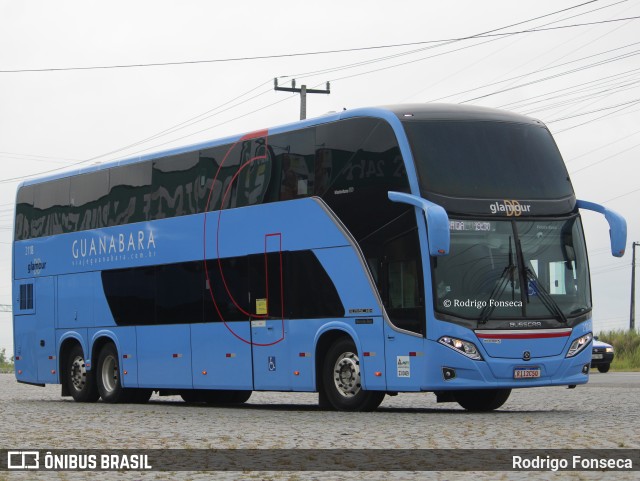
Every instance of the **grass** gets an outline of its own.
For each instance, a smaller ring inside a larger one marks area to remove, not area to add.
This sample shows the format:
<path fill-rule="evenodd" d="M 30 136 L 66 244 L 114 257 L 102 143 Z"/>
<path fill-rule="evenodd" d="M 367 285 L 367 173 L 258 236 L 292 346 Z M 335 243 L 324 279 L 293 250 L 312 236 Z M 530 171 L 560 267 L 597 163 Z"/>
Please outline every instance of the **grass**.
<path fill-rule="evenodd" d="M 617 330 L 613 331 L 601 332 L 598 336 L 599 340 L 611 344 L 614 348 L 615 355 L 610 369 L 617 371 L 640 371 L 640 334 L 636 331 L 627 331 Z"/>
<path fill-rule="evenodd" d="M 6 353 L 6 349 L 2 348 L 0 351 L 0 373 L 13 373 L 14 369 L 13 356 L 11 359 L 7 359 Z"/>

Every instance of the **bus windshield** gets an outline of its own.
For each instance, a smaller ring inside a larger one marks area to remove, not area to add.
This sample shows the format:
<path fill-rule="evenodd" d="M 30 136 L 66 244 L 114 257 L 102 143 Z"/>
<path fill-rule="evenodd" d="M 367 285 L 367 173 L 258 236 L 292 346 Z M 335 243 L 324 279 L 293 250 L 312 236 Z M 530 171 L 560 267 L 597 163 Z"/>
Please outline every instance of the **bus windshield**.
<path fill-rule="evenodd" d="M 404 124 L 415 160 L 422 195 L 427 199 L 430 193 L 459 198 L 486 199 L 490 198 L 537 199 L 562 199 L 574 194 L 564 163 L 551 135 L 546 129 L 538 125 L 490 121 L 405 121 Z"/>
<path fill-rule="evenodd" d="M 450 220 L 451 246 L 449 255 L 434 259 L 433 277 L 437 311 L 450 316 L 485 322 L 490 319 L 544 319 L 553 318 L 564 323 L 591 310 L 591 299 L 586 252 L 580 218 L 575 216 L 565 220 L 478 220 L 454 219 Z"/>

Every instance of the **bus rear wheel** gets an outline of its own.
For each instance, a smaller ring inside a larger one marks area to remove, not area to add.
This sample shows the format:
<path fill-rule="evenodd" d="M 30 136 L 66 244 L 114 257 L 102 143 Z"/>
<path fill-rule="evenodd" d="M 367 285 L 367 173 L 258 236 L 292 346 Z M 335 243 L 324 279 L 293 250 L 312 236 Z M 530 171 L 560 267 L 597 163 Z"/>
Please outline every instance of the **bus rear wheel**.
<path fill-rule="evenodd" d="M 488 389 L 484 390 L 477 390 L 455 391 L 454 396 L 455 400 L 466 410 L 476 412 L 488 412 L 499 408 L 506 402 L 510 395 L 512 389 Z"/>
<path fill-rule="evenodd" d="M 380 391 L 369 391 L 362 389 L 360 362 L 355 345 L 351 339 L 341 338 L 334 342 L 328 351 L 324 361 L 323 370 L 323 383 L 324 397 L 331 407 L 340 411 L 373 411 L 378 407 L 384 398 L 386 392 Z"/>
<path fill-rule="evenodd" d="M 99 396 L 98 390 L 96 384 L 95 371 L 86 369 L 86 363 L 83 350 L 81 346 L 76 344 L 70 351 L 66 359 L 64 380 L 68 391 L 76 402 L 94 402 L 98 400 Z"/>
<path fill-rule="evenodd" d="M 136 399 L 136 393 L 132 390 L 123 388 L 120 380 L 119 358 L 116 346 L 110 342 L 103 346 L 99 354 L 96 374 L 98 391 L 103 401 L 107 403 L 120 403 L 133 401 L 144 402 L 147 391 L 143 390 L 145 394 Z"/>

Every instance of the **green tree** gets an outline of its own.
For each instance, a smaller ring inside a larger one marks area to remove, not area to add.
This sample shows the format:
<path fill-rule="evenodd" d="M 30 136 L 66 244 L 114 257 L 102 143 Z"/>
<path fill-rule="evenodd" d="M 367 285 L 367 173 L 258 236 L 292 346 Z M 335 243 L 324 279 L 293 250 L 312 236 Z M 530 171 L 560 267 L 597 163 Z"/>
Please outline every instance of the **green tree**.
<path fill-rule="evenodd" d="M 7 362 L 6 354 L 6 350 L 7 349 L 4 348 L 0 349 L 0 364 L 6 364 Z"/>

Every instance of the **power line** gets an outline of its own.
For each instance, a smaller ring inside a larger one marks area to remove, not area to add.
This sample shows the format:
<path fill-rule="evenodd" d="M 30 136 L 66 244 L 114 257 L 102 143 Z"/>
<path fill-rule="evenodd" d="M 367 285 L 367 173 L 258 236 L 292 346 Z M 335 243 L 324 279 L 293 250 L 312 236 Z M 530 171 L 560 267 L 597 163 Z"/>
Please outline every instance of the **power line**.
<path fill-rule="evenodd" d="M 500 34 L 480 35 L 468 38 L 478 38 L 500 36 L 509 36 L 519 34 L 534 32 L 539 32 L 581 26 L 605 23 L 621 20 L 638 19 L 640 16 L 636 17 L 628 17 L 630 18 L 612 20 L 572 25 L 568 26 L 549 27 L 545 28 L 525 30 L 516 32 L 508 32 Z M 418 62 L 430 58 L 439 56 L 444 54 L 440 54 L 420 59 L 413 60 L 390 66 L 350 75 L 332 79 L 332 82 L 353 78 L 402 66 Z M 490 94 L 461 102 L 464 103 L 494 94 Z M 461 48 L 453 51 L 462 50 L 465 48 Z M 508 91 L 512 89 L 504 89 Z"/>
<path fill-rule="evenodd" d="M 554 135 L 568 131 L 578 127 L 580 127 L 617 113 L 640 103 L 640 99 L 636 99 L 636 100 L 618 105 L 618 106 L 622 105 L 622 107 L 612 112 L 607 113 L 603 115 L 579 124 L 556 131 L 553 132 Z M 615 107 L 610 107 L 600 110 L 605 110 L 611 108 Z"/>
<path fill-rule="evenodd" d="M 552 100 L 556 98 L 564 98 L 568 95 L 603 87 L 612 82 L 628 81 L 623 79 L 630 76 L 637 75 L 640 70 L 640 67 L 623 72 L 603 77 L 556 90 L 511 102 L 496 107 L 499 108 L 508 108 L 512 110 L 525 108 L 548 100 Z M 559 95 L 552 96 L 554 93 Z"/>
<path fill-rule="evenodd" d="M 607 83 L 591 86 L 542 99 L 534 103 L 553 102 L 548 104 L 539 105 L 532 110 L 527 110 L 524 114 L 529 116 L 536 113 L 552 110 L 563 109 L 558 114 L 577 104 L 583 104 L 590 100 L 594 100 L 587 105 L 598 102 L 603 97 L 609 97 L 613 93 L 617 93 L 636 88 L 640 82 L 640 78 L 637 80 L 626 80 L 607 85 Z M 588 92 L 577 97 L 576 95 L 583 92 Z M 602 89 L 595 92 L 592 90 Z"/>
<path fill-rule="evenodd" d="M 42 175 L 61 171 L 73 167 L 88 163 L 109 155 L 115 154 L 149 141 L 158 138 L 212 117 L 244 103 L 252 99 L 271 91 L 271 88 L 255 96 L 238 103 L 228 108 L 214 114 L 207 115 L 243 97 L 256 90 L 264 85 L 271 83 L 271 79 L 263 83 L 228 101 L 221 104 L 216 107 L 196 116 L 146 138 L 115 150 L 95 156 L 85 160 L 79 161 L 69 165 L 38 172 L 33 174 L 5 179 L 0 179 L 0 184 L 5 183 L 13 182 Z"/>
<path fill-rule="evenodd" d="M 636 148 L 640 146 L 640 142 L 628 148 L 616 153 L 587 165 L 575 170 L 570 172 L 572 176 L 591 167 L 602 163 L 620 155 Z"/>
<path fill-rule="evenodd" d="M 421 45 L 436 43 L 455 42 L 478 38 L 515 35 L 519 34 L 532 33 L 604 24 L 638 19 L 640 16 L 629 17 L 551 27 L 529 29 L 502 33 L 491 33 L 493 32 L 532 21 L 541 18 L 591 3 L 598 0 L 592 1 L 545 15 L 480 34 L 462 37 L 395 44 L 318 51 L 278 54 L 259 56 L 252 56 L 186 61 L 129 64 L 121 64 L 100 66 L 45 68 L 0 70 L 1 74 L 70 71 L 118 69 L 186 65 L 233 62 L 262 60 L 343 53 Z"/>
<path fill-rule="evenodd" d="M 553 66 L 548 67 L 530 72 L 506 79 L 485 84 L 481 86 L 461 91 L 445 96 L 429 100 L 429 102 L 435 102 L 453 97 L 459 95 L 472 92 L 496 85 L 497 85 L 527 77 L 534 73 L 538 73 L 559 68 L 568 65 L 602 55 L 627 48 L 636 45 L 640 44 L 640 42 L 636 42 L 594 54 Z"/>
<path fill-rule="evenodd" d="M 552 120 L 546 122 L 544 123 L 549 124 L 562 121 L 567 120 L 586 115 L 616 108 L 622 106 L 633 104 L 640 103 L 640 98 L 625 102 L 611 106 L 601 108 L 590 111 L 572 115 Z"/>
<path fill-rule="evenodd" d="M 63 170 L 69 167 L 79 165 L 93 161 L 106 156 L 121 152 L 128 149 L 177 131 L 195 124 L 219 114 L 266 93 L 270 91 L 270 89 L 224 110 L 211 115 L 207 115 L 261 87 L 261 86 L 271 82 L 269 80 L 245 93 L 217 107 L 162 131 L 158 132 L 151 136 L 121 148 L 63 167 L 49 170 L 29 175 L 0 180 L 0 183 L 7 183 L 58 171 Z M 475 35 L 459 39 L 449 40 L 452 42 L 487 34 L 533 21 L 580 7 L 597 1 L 599 0 L 593 0 L 580 4 L 530 19 L 505 26 Z M 434 43 L 438 41 L 430 41 L 428 42 L 419 42 L 408 44 L 401 44 L 373 47 L 366 47 L 362 49 L 385 48 L 396 46 L 416 45 L 426 43 Z M 202 132 L 203 131 L 199 131 L 194 134 L 187 135 L 177 140 Z M 342 51 L 355 51 L 352 49 L 346 49 Z M 431 48 L 441 46 L 437 45 Z"/>
<path fill-rule="evenodd" d="M 640 51 L 635 51 L 630 53 L 624 54 L 580 67 L 570 70 L 545 77 L 502 89 L 462 101 L 461 103 L 466 103 L 485 98 L 520 88 L 567 75 L 614 62 L 632 57 L 640 54 Z"/>
<path fill-rule="evenodd" d="M 460 41 L 460 39 L 447 40 L 437 45 L 433 45 L 397 54 L 371 59 L 364 61 L 309 72 L 290 75 L 290 77 L 305 78 L 309 76 L 329 73 L 354 68 L 408 55 L 427 50 L 446 46 Z M 395 66 L 399 66 L 424 60 L 480 46 L 492 42 L 499 41 L 511 35 L 505 34 L 505 36 L 494 37 L 487 41 L 474 44 L 452 50 L 442 53 L 403 63 Z M 529 19 L 528 20 L 505 26 L 486 32 L 475 34 L 464 39 L 471 39 L 480 38 L 484 35 L 518 25 L 528 23 L 572 9 L 583 5 L 578 6 Z M 617 4 L 607 6 L 592 10 L 534 27 L 537 29 L 573 18 L 591 13 L 597 10 L 610 7 Z M 629 0 L 621 0 L 625 2 Z M 394 68 L 394 66 L 386 68 Z"/>
<path fill-rule="evenodd" d="M 504 50 L 508 46 L 504 46 L 497 50 L 496 50 L 471 64 L 467 63 L 464 67 L 444 78 L 410 95 L 403 100 L 413 97 L 445 81 L 449 78 L 453 77 L 475 65 L 482 62 L 487 58 L 494 55 L 500 51 Z M 621 3 L 625 3 L 629 0 L 622 0 L 616 3 L 597 8 L 559 19 L 545 24 L 539 25 L 535 28 L 543 27 L 561 22 L 581 16 L 587 15 L 596 11 L 610 8 Z M 523 36 L 518 36 L 520 37 L 509 45 L 509 47 L 520 41 L 525 37 Z M 521 65 L 518 67 L 510 70 L 508 74 L 523 66 Z M 485 42 L 476 45 L 482 45 L 489 42 Z M 532 63 L 529 60 L 527 64 Z M 501 38 L 497 40 L 503 40 Z M 584 31 L 581 35 L 585 33 Z"/>

